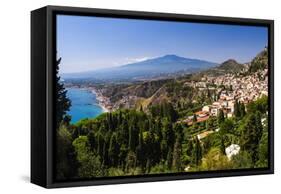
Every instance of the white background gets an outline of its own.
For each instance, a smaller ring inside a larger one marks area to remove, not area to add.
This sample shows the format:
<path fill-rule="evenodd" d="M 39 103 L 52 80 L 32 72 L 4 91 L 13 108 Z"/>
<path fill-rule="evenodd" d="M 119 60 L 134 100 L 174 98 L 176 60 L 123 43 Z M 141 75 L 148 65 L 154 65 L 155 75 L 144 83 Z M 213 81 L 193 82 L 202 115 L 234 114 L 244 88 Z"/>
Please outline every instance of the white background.
<path fill-rule="evenodd" d="M 0 177 L 0 193 L 47 193 L 123 193 L 180 193 L 225 193 L 229 194 L 250 193 L 279 193 L 281 180 L 280 169 L 281 144 L 280 137 L 280 121 L 279 123 L 281 107 L 280 101 L 281 97 L 280 88 L 281 81 L 280 56 L 280 38 L 281 30 L 280 5 L 278 5 L 278 0 L 234 0 L 230 1 L 222 0 L 171 0 L 167 1 L 163 0 L 64 0 L 21 0 L 17 1 L 13 0 L 2 0 L 0 8 L 0 81 Z M 243 177 L 221 178 L 178 181 L 118 185 L 47 190 L 35 185 L 29 183 L 30 161 L 30 11 L 49 4 L 50 5 L 58 5 L 88 7 L 118 9 L 180 13 L 191 14 L 242 17 L 269 19 L 275 19 L 275 117 L 276 121 L 275 130 L 275 175 L 264 175 Z"/>

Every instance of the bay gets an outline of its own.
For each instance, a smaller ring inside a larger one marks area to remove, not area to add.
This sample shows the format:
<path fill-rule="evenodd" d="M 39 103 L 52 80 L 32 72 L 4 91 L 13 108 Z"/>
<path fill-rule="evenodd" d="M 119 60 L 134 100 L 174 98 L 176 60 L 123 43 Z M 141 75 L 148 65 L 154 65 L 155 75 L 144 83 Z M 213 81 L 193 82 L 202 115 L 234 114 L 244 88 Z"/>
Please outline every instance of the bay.
<path fill-rule="evenodd" d="M 71 117 L 71 123 L 73 124 L 82 119 L 89 118 L 94 118 L 98 116 L 102 113 L 104 112 L 103 108 L 99 105 L 95 94 L 92 92 L 86 89 L 82 88 L 67 88 L 67 96 L 71 101 L 71 105 L 70 109 L 68 113 Z"/>

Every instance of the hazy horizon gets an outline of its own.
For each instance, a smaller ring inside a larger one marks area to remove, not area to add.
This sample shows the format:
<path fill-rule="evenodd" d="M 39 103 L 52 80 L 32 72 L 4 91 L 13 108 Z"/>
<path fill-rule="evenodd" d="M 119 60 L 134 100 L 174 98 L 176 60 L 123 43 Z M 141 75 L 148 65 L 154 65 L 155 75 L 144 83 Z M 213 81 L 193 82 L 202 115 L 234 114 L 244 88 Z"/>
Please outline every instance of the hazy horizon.
<path fill-rule="evenodd" d="M 82 71 L 68 72 L 63 72 L 63 74 L 64 74 L 81 73 L 91 71 L 97 71 L 101 70 L 110 69 L 115 67 L 119 67 L 128 65 L 136 63 L 145 61 L 147 60 L 160 58 L 168 55 L 175 55 L 179 57 L 183 57 L 175 54 L 165 54 L 167 55 L 157 56 L 149 58 L 148 57 L 146 58 L 132 59 L 131 62 L 126 63 L 122 64 L 118 64 L 111 66 L 97 68 L 93 69 L 89 69 L 85 71 L 86 70 Z M 207 60 L 201 59 L 198 60 L 206 61 Z M 190 59 L 195 59 L 193 58 L 187 58 Z M 211 62 L 213 61 L 209 61 L 207 62 Z M 130 59 L 127 60 L 130 61 Z M 62 62 L 61 62 L 62 64 L 64 63 Z"/>
<path fill-rule="evenodd" d="M 187 58 L 204 60 L 216 63 L 220 63 L 231 58 L 236 60 L 241 63 L 248 62 L 267 45 L 268 32 L 266 27 L 243 26 L 235 25 L 207 24 L 160 21 L 110 18 L 82 16 L 73 16 L 57 15 L 57 45 L 58 57 L 62 58 L 60 69 L 60 74 L 90 71 L 119 66 L 172 54 Z"/>

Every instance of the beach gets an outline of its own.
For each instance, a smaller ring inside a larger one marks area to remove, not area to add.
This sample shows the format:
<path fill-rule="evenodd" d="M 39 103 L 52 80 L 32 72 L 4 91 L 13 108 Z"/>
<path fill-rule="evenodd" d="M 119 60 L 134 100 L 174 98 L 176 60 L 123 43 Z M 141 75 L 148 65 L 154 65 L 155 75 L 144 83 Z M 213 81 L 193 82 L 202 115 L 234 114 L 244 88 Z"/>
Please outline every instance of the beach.
<path fill-rule="evenodd" d="M 108 98 L 104 97 L 101 92 L 94 88 L 90 88 L 91 92 L 95 95 L 99 105 L 103 110 L 103 112 L 110 112 L 111 108 L 110 110 L 109 103 L 110 103 Z"/>

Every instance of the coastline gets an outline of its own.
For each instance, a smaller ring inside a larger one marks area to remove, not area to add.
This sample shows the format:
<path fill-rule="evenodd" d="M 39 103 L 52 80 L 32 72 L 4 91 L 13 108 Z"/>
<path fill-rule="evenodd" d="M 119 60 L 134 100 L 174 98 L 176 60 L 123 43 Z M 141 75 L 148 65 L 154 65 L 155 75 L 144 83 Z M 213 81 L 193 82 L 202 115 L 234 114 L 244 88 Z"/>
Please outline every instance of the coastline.
<path fill-rule="evenodd" d="M 105 113 L 110 112 L 109 109 L 105 108 L 107 107 L 101 103 L 100 102 L 97 98 L 98 102 L 98 104 L 102 109 L 104 114 Z"/>
<path fill-rule="evenodd" d="M 81 120 L 86 118 L 93 119 L 104 113 L 109 112 L 109 110 L 104 106 L 100 102 L 97 98 L 96 94 L 92 92 L 92 90 L 88 87 L 79 87 L 75 86 L 73 87 L 66 87 L 67 93 L 68 98 L 72 101 L 72 105 L 70 108 L 67 113 L 71 116 L 71 123 L 74 124 Z"/>
<path fill-rule="evenodd" d="M 107 106 L 106 103 L 107 99 L 99 92 L 94 88 L 92 86 L 91 88 L 87 88 L 96 96 L 96 100 L 98 101 L 98 104 L 102 109 L 104 113 L 109 112 L 110 112 L 110 110 Z"/>
<path fill-rule="evenodd" d="M 92 87 L 82 87 L 76 86 L 72 86 L 70 87 L 66 87 L 66 89 L 71 88 L 77 88 L 83 90 L 87 90 L 92 93 L 96 96 L 97 104 L 97 105 L 101 107 L 103 113 L 106 113 L 111 111 L 109 110 L 111 109 L 107 108 L 106 102 L 105 104 L 106 98 L 102 96 L 103 95 L 94 88 Z"/>

